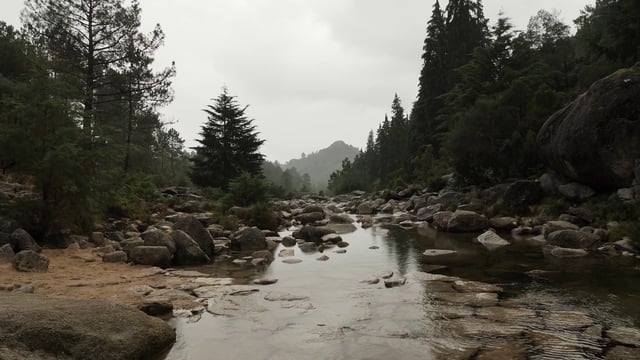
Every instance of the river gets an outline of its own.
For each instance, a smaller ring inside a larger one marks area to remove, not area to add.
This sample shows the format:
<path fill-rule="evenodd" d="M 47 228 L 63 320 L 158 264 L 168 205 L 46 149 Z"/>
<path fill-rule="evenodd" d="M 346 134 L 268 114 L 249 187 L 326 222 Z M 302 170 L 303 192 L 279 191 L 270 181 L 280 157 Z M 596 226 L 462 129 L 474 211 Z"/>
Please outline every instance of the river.
<path fill-rule="evenodd" d="M 527 359 L 603 359 L 610 346 L 603 334 L 606 329 L 619 326 L 640 327 L 640 264 L 633 258 L 591 256 L 579 259 L 557 259 L 544 256 L 539 243 L 526 239 L 515 239 L 503 234 L 512 244 L 491 252 L 473 241 L 474 234 L 456 235 L 394 227 L 377 226 L 341 236 L 349 245 L 345 254 L 335 253 L 336 248 L 325 250 L 328 261 L 318 261 L 319 253 L 304 254 L 294 246 L 294 257 L 303 261 L 296 264 L 283 263 L 277 255 L 284 245 L 279 244 L 274 262 L 262 269 L 237 265 L 228 260 L 193 269 L 221 277 L 232 277 L 237 284 L 248 284 L 257 278 L 278 278 L 277 284 L 256 287 L 256 292 L 235 298 L 236 311 L 221 317 L 204 312 L 199 322 L 175 317 L 170 323 L 177 328 L 178 339 L 166 360 L 233 359 L 478 359 L 482 358 Z M 504 290 L 500 295 L 500 305 L 486 308 L 444 304 L 437 295 L 451 293 L 450 283 L 439 281 L 422 281 L 411 276 L 417 272 L 429 272 L 498 285 Z M 408 277 L 405 286 L 386 288 L 382 282 L 373 285 L 364 281 L 393 271 L 393 278 Z M 422 255 L 426 249 L 448 249 L 458 251 L 455 255 L 433 258 Z M 293 301 L 265 301 L 264 296 L 271 294 L 288 293 L 300 297 Z"/>

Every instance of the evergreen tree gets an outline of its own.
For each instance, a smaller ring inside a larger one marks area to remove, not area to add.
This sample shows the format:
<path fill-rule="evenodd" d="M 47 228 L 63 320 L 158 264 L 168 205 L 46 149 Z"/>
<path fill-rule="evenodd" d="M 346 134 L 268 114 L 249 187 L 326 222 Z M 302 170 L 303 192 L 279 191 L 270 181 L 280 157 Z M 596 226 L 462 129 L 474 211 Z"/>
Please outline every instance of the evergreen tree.
<path fill-rule="evenodd" d="M 196 152 L 194 160 L 194 166 L 191 176 L 194 183 L 201 186 L 219 187 L 226 190 L 230 181 L 245 172 L 256 175 L 261 173 L 261 168 L 264 157 L 258 150 L 265 141 L 258 138 L 259 133 L 255 131 L 255 127 L 250 119 L 245 116 L 246 106 L 244 108 L 239 105 L 234 96 L 229 96 L 226 86 L 220 95 L 214 100 L 214 104 L 209 106 L 204 110 L 208 117 L 208 121 L 202 126 L 201 139 L 197 140 L 200 145 L 193 148 Z"/>
<path fill-rule="evenodd" d="M 410 145 L 413 153 L 417 153 L 428 144 L 434 144 L 437 126 L 435 122 L 441 103 L 439 96 L 446 91 L 447 83 L 445 72 L 447 68 L 446 49 L 446 34 L 444 14 L 440 7 L 439 1 L 436 0 L 431 17 L 427 26 L 427 35 L 424 42 L 422 59 L 423 65 L 419 78 L 417 99 L 414 103 L 411 113 L 411 121 L 412 133 Z"/>

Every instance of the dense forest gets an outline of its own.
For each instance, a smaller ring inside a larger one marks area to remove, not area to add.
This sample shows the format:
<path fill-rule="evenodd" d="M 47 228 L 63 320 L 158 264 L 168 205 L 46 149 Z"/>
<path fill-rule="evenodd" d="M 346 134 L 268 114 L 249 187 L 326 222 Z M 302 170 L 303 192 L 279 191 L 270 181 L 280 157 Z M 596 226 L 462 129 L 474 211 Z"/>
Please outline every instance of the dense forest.
<path fill-rule="evenodd" d="M 408 115 L 397 95 L 392 100 L 390 117 L 386 116 L 375 132 L 369 132 L 366 148 L 352 161 L 345 160 L 341 169 L 331 175 L 329 187 L 335 194 L 357 189 L 372 190 L 418 183 L 436 190 L 445 184 L 443 176 L 451 174 L 458 184 L 491 185 L 513 178 L 525 178 L 541 174 L 543 167 L 535 147 L 536 134 L 546 119 L 573 99 L 595 81 L 622 67 L 629 67 L 640 59 L 640 2 L 633 0 L 599 0 L 592 6 L 587 6 L 574 21 L 576 32 L 572 35 L 570 26 L 560 20 L 557 13 L 541 10 L 531 18 L 526 29 L 516 30 L 505 13 L 492 22 L 484 16 L 482 2 L 478 0 L 450 0 L 444 10 L 436 0 L 426 30 L 417 97 Z"/>

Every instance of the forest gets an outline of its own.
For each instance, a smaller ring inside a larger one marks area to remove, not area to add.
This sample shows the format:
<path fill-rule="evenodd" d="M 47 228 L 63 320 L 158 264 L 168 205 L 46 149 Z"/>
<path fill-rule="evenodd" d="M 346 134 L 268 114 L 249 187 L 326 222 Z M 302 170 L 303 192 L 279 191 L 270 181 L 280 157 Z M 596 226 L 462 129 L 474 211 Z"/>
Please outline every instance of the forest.
<path fill-rule="evenodd" d="M 408 113 L 397 95 L 392 99 L 390 116 L 385 115 L 382 124 L 368 134 L 367 145 L 353 161 L 344 160 L 341 169 L 331 175 L 329 189 L 338 194 L 357 189 L 369 191 L 418 184 L 437 191 L 447 183 L 442 176 L 451 175 L 458 185 L 490 186 L 511 179 L 538 176 L 543 172 L 543 165 L 537 153 L 535 141 L 537 133 L 547 118 L 583 92 L 595 81 L 621 68 L 634 65 L 640 58 L 640 2 L 632 0 L 599 0 L 593 5 L 585 7 L 574 21 L 575 32 L 552 11 L 541 10 L 531 18 L 525 30 L 515 30 L 507 14 L 501 14 L 494 22 L 485 17 L 481 1 L 458 0 L 449 2 L 444 9 L 437 0 L 428 23 L 422 58 L 423 66 L 419 76 L 417 97 Z"/>
<path fill-rule="evenodd" d="M 207 119 L 196 147 L 187 150 L 179 133 L 160 117 L 162 107 L 173 100 L 172 81 L 177 73 L 176 63 L 154 64 L 154 54 L 163 44 L 165 35 L 159 24 L 149 34 L 141 31 L 141 10 L 137 1 L 27 0 L 22 15 L 21 30 L 0 21 L 0 164 L 6 180 L 28 185 L 33 191 L 15 195 L 16 201 L 2 205 L 3 213 L 40 237 L 63 228 L 90 229 L 97 219 L 112 217 L 140 217 L 151 212 L 160 197 L 158 189 L 169 185 L 202 186 L 204 194 L 217 199 L 245 182 L 278 197 L 321 188 L 294 167 L 286 169 L 265 160 L 259 149 L 264 141 L 240 102 L 225 89 L 205 110 Z M 460 184 L 490 185 L 512 178 L 525 178 L 541 174 L 543 167 L 535 150 L 535 135 L 547 117 L 585 90 L 594 81 L 622 67 L 631 66 L 640 59 L 640 4 L 634 0 L 600 0 L 584 9 L 575 21 L 575 33 L 553 12 L 542 10 L 532 16 L 525 31 L 515 30 L 506 13 L 493 22 L 485 17 L 481 0 L 451 0 L 443 9 L 436 0 L 426 29 L 417 97 L 408 112 L 397 95 L 392 100 L 390 113 L 375 131 L 369 132 L 366 146 L 352 160 L 344 159 L 341 169 L 330 175 L 328 190 L 335 195 L 357 189 L 369 191 L 415 184 L 440 189 L 449 174 Z"/>

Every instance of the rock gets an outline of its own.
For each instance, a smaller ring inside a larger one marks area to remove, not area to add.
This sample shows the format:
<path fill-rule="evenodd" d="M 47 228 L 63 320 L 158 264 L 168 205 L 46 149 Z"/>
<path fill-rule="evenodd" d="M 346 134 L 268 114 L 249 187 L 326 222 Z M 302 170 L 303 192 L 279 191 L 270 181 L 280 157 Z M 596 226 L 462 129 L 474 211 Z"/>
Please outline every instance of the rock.
<path fill-rule="evenodd" d="M 89 241 L 97 246 L 103 246 L 107 245 L 106 239 L 103 232 L 92 232 L 89 237 Z"/>
<path fill-rule="evenodd" d="M 144 242 L 144 246 L 165 246 L 169 251 L 171 255 L 175 254 L 176 250 L 176 245 L 174 239 L 168 234 L 162 231 L 158 230 L 146 230 L 141 236 Z"/>
<path fill-rule="evenodd" d="M 38 253 L 42 251 L 42 249 L 31 236 L 28 232 L 22 229 L 16 229 L 10 236 L 10 243 L 15 253 L 18 253 L 25 250 L 31 250 Z"/>
<path fill-rule="evenodd" d="M 533 228 L 529 227 L 517 227 L 512 230 L 511 233 L 514 236 L 523 236 L 536 234 Z"/>
<path fill-rule="evenodd" d="M 330 224 L 332 223 L 325 225 L 326 228 L 335 232 L 335 233 L 340 235 L 354 232 L 357 230 L 356 226 L 350 223 L 348 224 Z"/>
<path fill-rule="evenodd" d="M 556 231 L 563 230 L 579 230 L 579 227 L 577 225 L 564 221 L 550 221 L 545 224 L 543 229 L 543 233 L 546 239 L 548 235 Z"/>
<path fill-rule="evenodd" d="M 499 293 L 503 291 L 501 287 L 491 284 L 481 282 L 473 281 L 460 280 L 456 280 L 453 284 L 453 288 L 460 292 L 467 293 Z"/>
<path fill-rule="evenodd" d="M 384 280 L 384 284 L 386 288 L 391 288 L 401 286 L 406 284 L 406 278 L 399 278 L 397 279 L 388 279 Z"/>
<path fill-rule="evenodd" d="M 12 262 L 15 255 L 15 254 L 10 244 L 5 244 L 1 246 L 0 247 L 0 264 L 4 263 L 8 263 Z"/>
<path fill-rule="evenodd" d="M 561 330 L 577 329 L 586 328 L 593 325 L 594 323 L 593 319 L 585 313 L 573 311 L 552 311 L 548 312 L 542 313 L 543 322 L 546 329 Z"/>
<path fill-rule="evenodd" d="M 433 217 L 436 213 L 441 211 L 444 205 L 440 204 L 433 204 L 435 205 L 424 206 L 426 207 L 421 207 L 416 213 L 416 219 L 420 221 L 433 221 Z"/>
<path fill-rule="evenodd" d="M 145 299 L 139 306 L 138 304 L 138 309 L 151 316 L 160 316 L 172 313 L 174 308 L 172 303 L 166 299 L 157 298 L 155 299 Z"/>
<path fill-rule="evenodd" d="M 541 201 L 544 196 L 544 192 L 538 181 L 524 180 L 518 180 L 512 184 L 507 188 L 503 197 L 503 204 L 509 209 L 516 211 L 524 211 L 530 206 L 536 204 Z"/>
<path fill-rule="evenodd" d="M 267 294 L 264 298 L 265 300 L 270 301 L 299 301 L 306 300 L 310 299 L 307 296 L 297 295 L 292 294 L 284 292 L 275 292 L 275 291 Z"/>
<path fill-rule="evenodd" d="M 476 314 L 478 317 L 488 319 L 493 321 L 505 323 L 508 322 L 512 322 L 520 323 L 525 322 L 530 323 L 537 317 L 536 311 L 525 308 L 510 308 L 497 306 L 495 307 L 486 307 L 477 309 Z"/>
<path fill-rule="evenodd" d="M 215 254 L 215 248 L 212 236 L 197 218 L 190 215 L 183 217 L 174 224 L 173 229 L 182 231 L 189 235 L 198 245 L 203 252 L 210 258 Z"/>
<path fill-rule="evenodd" d="M 264 278 L 262 279 L 257 279 L 253 280 L 253 284 L 258 285 L 271 285 L 277 283 L 278 279 L 272 278 Z"/>
<path fill-rule="evenodd" d="M 374 213 L 374 208 L 372 203 L 370 202 L 364 202 L 359 205 L 358 206 L 357 210 L 357 214 L 362 215 L 370 215 Z"/>
<path fill-rule="evenodd" d="M 318 261 L 326 261 L 330 259 L 327 255 L 323 255 L 318 258 L 315 259 Z"/>
<path fill-rule="evenodd" d="M 437 195 L 428 197 L 426 205 L 428 206 L 433 205 L 440 204 L 446 207 L 450 205 L 456 205 L 465 202 L 465 196 L 460 193 L 451 191 L 447 191 Z M 416 198 L 411 198 L 414 199 Z"/>
<path fill-rule="evenodd" d="M 503 230 L 508 231 L 513 229 L 517 227 L 518 221 L 516 218 L 512 217 L 494 217 L 489 220 L 489 224 L 491 228 L 493 228 L 497 230 Z"/>
<path fill-rule="evenodd" d="M 640 348 L 636 348 L 623 346 L 615 346 L 608 350 L 604 359 L 607 360 L 635 360 L 640 359 Z"/>
<path fill-rule="evenodd" d="M 127 290 L 129 293 L 138 296 L 146 296 L 155 290 L 154 289 L 148 285 L 138 285 L 128 288 Z"/>
<path fill-rule="evenodd" d="M 177 289 L 157 289 L 152 292 L 148 294 L 145 300 L 150 301 L 156 300 L 167 301 L 181 301 L 183 300 L 192 301 L 196 299 L 193 295 L 184 291 Z M 193 291 L 196 291 L 205 287 L 201 287 Z"/>
<path fill-rule="evenodd" d="M 423 256 L 434 257 L 447 256 L 451 255 L 455 255 L 457 252 L 453 250 L 437 249 L 429 249 L 423 252 Z"/>
<path fill-rule="evenodd" d="M 129 257 L 134 264 L 155 266 L 163 268 L 169 267 L 171 262 L 171 255 L 169 251 L 170 250 L 163 246 L 138 246 L 130 250 Z"/>
<path fill-rule="evenodd" d="M 340 250 L 335 250 L 334 253 L 339 254 L 344 254 L 348 251 L 345 249 L 338 249 Z"/>
<path fill-rule="evenodd" d="M 339 248 L 344 248 L 349 246 L 349 243 L 344 241 L 341 241 L 336 244 Z"/>
<path fill-rule="evenodd" d="M 186 232 L 179 230 L 173 230 L 170 235 L 174 242 L 176 247 L 176 251 L 173 260 L 174 264 L 181 266 L 185 266 L 200 265 L 209 263 L 210 259 L 200 247 L 196 241 L 189 236 Z"/>
<path fill-rule="evenodd" d="M 361 283 L 365 283 L 371 285 L 377 284 L 381 281 L 380 280 L 379 278 L 372 278 L 370 279 L 361 281 Z"/>
<path fill-rule="evenodd" d="M 198 213 L 202 212 L 202 207 L 199 201 L 191 200 L 192 201 L 187 201 L 181 204 L 177 204 L 173 206 L 173 209 L 179 212 L 188 213 Z"/>
<path fill-rule="evenodd" d="M 601 240 L 599 236 L 594 234 L 575 230 L 561 230 L 550 233 L 547 237 L 548 244 L 564 248 L 583 249 L 588 249 L 597 247 L 599 245 Z"/>
<path fill-rule="evenodd" d="M 260 250 L 253 252 L 251 255 L 254 259 L 261 258 L 265 259 L 268 262 L 273 262 L 275 258 L 274 257 L 272 252 L 268 250 Z"/>
<path fill-rule="evenodd" d="M 640 347 L 640 330 L 635 328 L 625 327 L 616 327 L 610 329 L 606 331 L 606 336 L 616 343 L 631 346 Z"/>
<path fill-rule="evenodd" d="M 255 227 L 251 227 L 239 231 L 233 235 L 231 243 L 231 248 L 237 250 L 245 251 L 249 251 L 262 250 L 267 249 L 266 237 L 262 231 Z"/>
<path fill-rule="evenodd" d="M 433 293 L 432 295 L 435 300 L 443 301 L 443 302 L 474 307 L 490 307 L 498 305 L 498 297 L 496 293 L 487 293 L 483 292 L 477 293 L 465 293 L 445 292 L 440 293 Z"/>
<path fill-rule="evenodd" d="M 325 235 L 321 238 L 322 242 L 329 242 L 337 244 L 341 242 L 342 241 L 342 237 L 340 235 L 336 234 L 328 234 L 326 235 Z"/>
<path fill-rule="evenodd" d="M 510 243 L 492 231 L 487 231 L 477 237 L 478 242 L 479 242 L 488 249 L 493 250 L 505 246 L 510 245 Z"/>
<path fill-rule="evenodd" d="M 476 213 L 472 211 L 456 210 L 452 215 L 447 225 L 447 232 L 461 233 L 482 231 L 488 228 L 488 221 L 486 217 L 482 215 Z"/>
<path fill-rule="evenodd" d="M 292 247 L 296 245 L 297 243 L 296 239 L 294 237 L 290 236 L 286 236 L 282 238 L 282 245 L 286 247 Z"/>
<path fill-rule="evenodd" d="M 558 188 L 562 183 L 562 179 L 556 174 L 552 172 L 549 172 L 542 175 L 539 179 L 540 186 L 545 193 L 549 195 L 553 195 L 558 193 Z"/>
<path fill-rule="evenodd" d="M 635 193 L 634 188 L 621 188 L 617 190 L 616 194 L 620 200 L 627 202 L 633 202 L 635 199 Z"/>
<path fill-rule="evenodd" d="M 136 248 L 134 247 L 143 246 L 145 241 L 140 238 L 136 237 L 132 238 L 129 238 L 120 243 L 124 251 L 130 256 L 131 249 Z"/>
<path fill-rule="evenodd" d="M 637 100 L 640 96 L 640 67 L 634 67 L 620 70 L 592 84 L 589 89 L 570 104 L 550 117 L 538 133 L 537 142 L 541 158 L 550 167 L 564 176 L 599 189 L 613 189 L 631 186 L 634 176 L 634 160 L 640 158 L 640 122 L 638 118 L 640 104 Z"/>
<path fill-rule="evenodd" d="M 103 255 L 102 259 L 104 263 L 126 263 L 127 261 L 127 255 L 128 254 L 123 251 L 116 251 Z"/>
<path fill-rule="evenodd" d="M 442 211 L 440 212 L 436 212 L 433 216 L 433 225 L 436 230 L 441 231 L 447 231 L 449 221 L 453 215 L 453 213 L 449 211 Z"/>
<path fill-rule="evenodd" d="M 316 242 L 317 243 L 322 242 L 322 237 L 329 234 L 335 233 L 335 231 L 326 227 L 305 226 L 297 231 L 293 233 L 293 236 L 298 239 L 302 239 L 306 241 Z"/>
<path fill-rule="evenodd" d="M 329 219 L 331 223 L 342 224 L 350 224 L 354 222 L 354 219 L 350 216 L 346 214 L 334 214 L 329 217 Z"/>
<path fill-rule="evenodd" d="M 294 250 L 292 249 L 283 249 L 278 253 L 278 257 L 290 257 L 294 256 Z"/>
<path fill-rule="evenodd" d="M 282 260 L 283 263 L 288 264 L 297 264 L 303 262 L 303 260 L 295 258 L 290 258 Z"/>
<path fill-rule="evenodd" d="M 300 214 L 294 217 L 297 221 L 304 225 L 311 224 L 324 219 L 324 213 L 322 212 L 315 212 L 311 213 L 306 213 Z"/>
<path fill-rule="evenodd" d="M 558 189 L 561 195 L 562 195 L 568 199 L 571 200 L 583 201 L 595 195 L 596 192 L 590 187 L 579 183 L 574 182 L 558 186 Z"/>
<path fill-rule="evenodd" d="M 13 261 L 13 268 L 18 271 L 27 272 L 47 272 L 49 265 L 49 260 L 47 257 L 32 250 L 24 250 L 19 252 L 14 256 Z"/>
<path fill-rule="evenodd" d="M 317 243 L 311 242 L 300 243 L 299 246 L 300 250 L 305 253 L 313 253 L 318 251 L 318 248 L 316 244 Z"/>
<path fill-rule="evenodd" d="M 14 344 L 31 350 L 50 354 L 51 358 L 93 359 L 100 360 L 133 359 L 148 359 L 160 357 L 176 340 L 175 330 L 164 321 L 146 315 L 140 311 L 129 307 L 103 301 L 91 300 L 51 299 L 29 294 L 18 294 L 0 293 L 0 324 L 0 344 Z"/>
<path fill-rule="evenodd" d="M 588 255 L 588 252 L 582 249 L 566 248 L 558 247 L 554 247 L 550 250 L 550 254 L 555 257 L 560 258 L 572 258 L 583 257 Z"/>
<path fill-rule="evenodd" d="M 269 262 L 268 259 L 264 258 L 253 258 L 251 261 L 251 265 L 255 267 L 263 266 L 268 265 Z"/>
<path fill-rule="evenodd" d="M 50 246 L 58 249 L 62 249 L 69 248 L 67 247 L 76 241 L 71 237 L 70 230 L 66 229 L 58 230 L 49 231 L 44 237 L 43 242 Z"/>
<path fill-rule="evenodd" d="M 432 282 L 436 281 L 441 282 L 453 282 L 459 280 L 459 278 L 455 277 L 437 274 L 433 274 L 425 272 L 414 272 L 407 275 L 407 276 L 418 281 L 423 281 Z"/>

